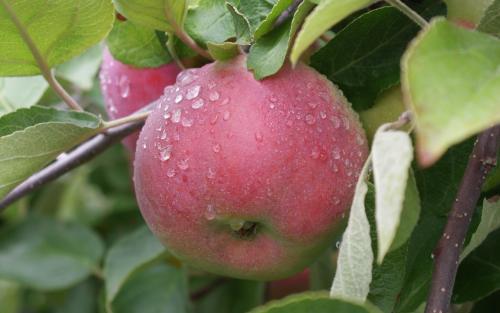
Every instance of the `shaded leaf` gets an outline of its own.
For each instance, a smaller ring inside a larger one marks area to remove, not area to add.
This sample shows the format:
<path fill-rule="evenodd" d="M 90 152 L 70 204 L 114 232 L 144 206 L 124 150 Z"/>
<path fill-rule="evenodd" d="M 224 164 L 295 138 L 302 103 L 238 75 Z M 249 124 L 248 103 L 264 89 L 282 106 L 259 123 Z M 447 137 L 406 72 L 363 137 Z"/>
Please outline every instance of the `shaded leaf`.
<path fill-rule="evenodd" d="M 26 77 L 0 77 L 0 115 L 14 111 L 20 108 L 26 108 L 35 105 L 42 96 L 48 87 L 48 84 L 42 76 L 28 76 Z"/>
<path fill-rule="evenodd" d="M 102 45 L 99 44 L 89 49 L 82 54 L 65 63 L 64 63 L 57 67 L 56 71 L 56 75 L 69 81 L 81 89 L 86 91 L 91 89 L 94 83 L 95 78 L 100 66 L 102 57 Z"/>
<path fill-rule="evenodd" d="M 166 0 L 113 0 L 116 10 L 128 19 L 134 23 L 153 30 L 159 30 L 167 32 L 172 32 L 173 28 L 168 22 L 165 16 Z"/>
<path fill-rule="evenodd" d="M 185 28 L 192 38 L 203 45 L 206 42 L 222 43 L 231 38 L 236 37 L 232 14 L 228 11 L 224 0 L 201 0 L 196 7 L 188 11 L 188 13 L 185 24 Z"/>
<path fill-rule="evenodd" d="M 487 33 L 500 37 L 500 0 L 494 0 L 492 4 L 488 8 L 484 14 L 478 26 L 478 30 Z"/>

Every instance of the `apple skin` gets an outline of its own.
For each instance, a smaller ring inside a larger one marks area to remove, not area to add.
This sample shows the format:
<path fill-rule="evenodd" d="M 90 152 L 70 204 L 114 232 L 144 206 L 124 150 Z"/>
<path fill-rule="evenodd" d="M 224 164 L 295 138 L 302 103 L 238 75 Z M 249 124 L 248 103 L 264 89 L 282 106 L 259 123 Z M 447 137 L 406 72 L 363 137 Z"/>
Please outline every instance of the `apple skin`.
<path fill-rule="evenodd" d="M 277 74 L 258 82 L 247 69 L 245 55 L 224 63 L 217 62 L 183 73 L 158 101 L 158 106 L 149 116 L 139 138 L 134 166 L 134 178 L 136 194 L 141 211 L 150 228 L 172 253 L 192 266 L 218 274 L 246 279 L 261 280 L 273 280 L 288 277 L 302 270 L 320 255 L 342 228 L 344 214 L 350 207 L 357 178 L 368 153 L 367 140 L 358 119 L 339 90 L 323 76 L 305 64 L 297 64 L 295 71 L 287 64 Z"/>
<path fill-rule="evenodd" d="M 285 297 L 292 294 L 304 292 L 310 289 L 310 269 L 306 269 L 299 273 L 288 278 L 283 279 L 269 282 L 267 286 L 266 293 L 266 301 L 277 300 Z"/>
<path fill-rule="evenodd" d="M 157 99 L 162 95 L 165 87 L 176 82 L 176 77 L 181 70 L 174 62 L 155 68 L 138 68 L 122 63 L 114 58 L 107 47 L 103 52 L 103 58 L 100 73 L 100 83 L 101 89 L 106 105 L 106 111 L 111 119 L 117 119 L 131 114 Z M 139 131 L 130 135 L 123 140 L 124 144 L 132 154 L 135 152 L 136 143 L 139 136 Z"/>

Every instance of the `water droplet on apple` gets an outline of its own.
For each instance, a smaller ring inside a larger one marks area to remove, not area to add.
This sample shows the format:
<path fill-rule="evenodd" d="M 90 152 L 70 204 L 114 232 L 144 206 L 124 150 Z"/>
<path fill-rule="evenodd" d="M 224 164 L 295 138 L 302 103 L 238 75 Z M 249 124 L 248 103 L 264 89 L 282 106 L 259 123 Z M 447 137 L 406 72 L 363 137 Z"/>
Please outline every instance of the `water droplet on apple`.
<path fill-rule="evenodd" d="M 198 99 L 192 103 L 191 107 L 196 110 L 197 109 L 198 109 L 202 108 L 204 104 L 204 100 L 200 98 L 201 99 Z"/>
<path fill-rule="evenodd" d="M 177 162 L 177 164 L 178 168 L 182 170 L 187 170 L 189 167 L 188 160 L 186 159 L 182 159 Z"/>
<path fill-rule="evenodd" d="M 186 93 L 186 98 L 187 100 L 191 100 L 197 97 L 198 97 L 199 94 L 202 86 L 196 85 L 189 88 Z"/>
<path fill-rule="evenodd" d="M 160 138 L 161 140 L 165 140 L 167 138 L 167 134 L 168 135 L 166 130 L 163 130 L 163 131 Z"/>
<path fill-rule="evenodd" d="M 213 102 L 213 101 L 217 101 L 218 100 L 220 96 L 218 92 L 214 90 L 209 93 L 209 100 Z"/>
<path fill-rule="evenodd" d="M 331 119 L 333 126 L 338 129 L 339 128 L 341 123 L 338 117 L 334 116 L 332 116 Z"/>
<path fill-rule="evenodd" d="M 230 115 L 231 115 L 229 111 L 225 111 L 223 114 L 223 120 L 226 121 L 230 119 Z"/>
<path fill-rule="evenodd" d="M 127 76 L 123 75 L 122 75 L 119 80 L 119 86 L 120 94 L 122 98 L 127 98 L 129 94 L 130 90 L 130 81 Z"/>
<path fill-rule="evenodd" d="M 181 119 L 181 110 L 179 109 L 175 109 L 177 110 L 174 110 L 172 115 L 171 120 L 174 123 L 179 123 Z"/>
<path fill-rule="evenodd" d="M 318 159 L 320 155 L 320 151 L 318 147 L 315 146 L 315 148 L 314 146 L 311 152 L 311 157 L 314 159 Z"/>
<path fill-rule="evenodd" d="M 169 95 L 173 93 L 175 89 L 174 86 L 170 85 L 164 88 L 164 93 L 165 95 Z"/>
<path fill-rule="evenodd" d="M 207 174 L 207 178 L 210 179 L 214 179 L 216 175 L 216 171 L 214 169 L 210 168 L 208 168 Z"/>
<path fill-rule="evenodd" d="M 220 152 L 221 148 L 220 144 L 214 144 L 212 148 L 215 153 L 216 153 Z"/>
<path fill-rule="evenodd" d="M 324 111 L 320 111 L 320 115 L 321 119 L 326 119 L 327 115 Z"/>
<path fill-rule="evenodd" d="M 176 79 L 177 83 L 181 86 L 185 86 L 193 82 L 196 77 L 196 70 L 194 69 L 187 69 L 189 70 L 185 70 L 179 73 Z"/>
<path fill-rule="evenodd" d="M 318 105 L 318 103 L 313 101 L 311 102 L 309 102 L 308 105 L 311 109 L 315 109 Z"/>
<path fill-rule="evenodd" d="M 336 147 L 332 150 L 332 154 L 333 158 L 337 160 L 340 159 L 340 151 L 338 147 Z"/>
<path fill-rule="evenodd" d="M 163 161 L 166 161 L 170 159 L 173 146 L 172 145 L 168 145 L 161 151 L 160 155 L 160 159 Z"/>
<path fill-rule="evenodd" d="M 306 123 L 310 125 L 313 125 L 316 121 L 315 117 L 313 115 L 309 114 L 307 114 L 305 118 Z"/>
<path fill-rule="evenodd" d="M 190 119 L 186 117 L 183 117 L 181 123 L 183 127 L 190 127 L 192 126 L 194 122 L 193 119 Z"/>
<path fill-rule="evenodd" d="M 168 168 L 166 172 L 167 177 L 169 178 L 173 178 L 176 174 L 176 172 L 174 168 Z"/>
<path fill-rule="evenodd" d="M 179 103 L 183 100 L 183 96 L 180 94 L 179 94 L 175 97 L 174 101 L 177 105 Z"/>

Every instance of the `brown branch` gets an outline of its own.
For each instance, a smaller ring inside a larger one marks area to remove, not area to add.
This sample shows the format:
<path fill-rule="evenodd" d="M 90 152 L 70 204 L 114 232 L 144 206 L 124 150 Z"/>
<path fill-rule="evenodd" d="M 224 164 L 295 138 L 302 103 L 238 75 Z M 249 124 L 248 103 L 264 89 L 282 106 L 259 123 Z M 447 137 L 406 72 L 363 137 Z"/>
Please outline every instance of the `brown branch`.
<path fill-rule="evenodd" d="M 294 0 L 292 4 L 280 14 L 273 26 L 273 28 L 276 28 L 285 23 L 288 18 L 294 14 L 298 7 L 303 1 L 304 0 Z"/>
<path fill-rule="evenodd" d="M 459 258 L 472 217 L 481 193 L 481 187 L 484 182 L 486 177 L 496 164 L 496 158 L 497 152 L 500 146 L 500 124 L 485 131 L 479 135 L 471 154 L 454 203 L 449 215 L 443 234 L 434 251 L 435 261 L 430 293 L 429 292 L 425 313 L 449 313 L 452 293 L 459 262 Z"/>
<path fill-rule="evenodd" d="M 0 213 L 14 202 L 40 187 L 54 180 L 75 168 L 89 161 L 108 148 L 130 134 L 140 129 L 143 125 L 145 121 L 137 121 L 112 128 L 96 136 L 79 146 L 62 158 L 57 160 L 45 168 L 31 176 L 5 196 L 0 202 Z"/>

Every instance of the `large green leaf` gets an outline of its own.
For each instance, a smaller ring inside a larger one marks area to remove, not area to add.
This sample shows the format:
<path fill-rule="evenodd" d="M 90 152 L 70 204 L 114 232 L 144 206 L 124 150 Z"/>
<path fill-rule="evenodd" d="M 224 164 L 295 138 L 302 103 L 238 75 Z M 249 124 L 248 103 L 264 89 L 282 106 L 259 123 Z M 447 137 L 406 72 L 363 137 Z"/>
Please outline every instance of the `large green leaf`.
<path fill-rule="evenodd" d="M 143 226 L 132 233 L 122 238 L 113 245 L 107 254 L 104 267 L 104 272 L 106 291 L 106 298 L 108 303 L 111 303 L 115 298 L 120 290 L 129 278 L 132 275 L 142 267 L 151 262 L 165 255 L 166 251 L 159 241 L 157 240 L 146 226 Z"/>
<path fill-rule="evenodd" d="M 154 30 L 139 25 L 129 21 L 116 22 L 114 27 L 107 39 L 108 47 L 114 58 L 125 64 L 132 65 L 136 67 L 157 67 L 168 63 L 172 60 L 164 45 Z"/>
<path fill-rule="evenodd" d="M 187 283 L 184 271 L 182 269 L 163 264 L 156 264 L 137 272 L 128 280 L 112 302 L 111 307 L 111 311 L 115 313 L 186 313 L 188 305 Z"/>
<path fill-rule="evenodd" d="M 0 115 L 2 115 L 14 111 L 19 108 L 34 106 L 48 88 L 48 84 L 42 76 L 28 76 L 26 77 L 10 77 L 0 78 Z"/>
<path fill-rule="evenodd" d="M 293 64 L 297 63 L 302 53 L 308 49 L 310 45 L 326 31 L 341 20 L 357 10 L 362 8 L 370 3 L 372 0 L 322 0 L 319 4 L 306 19 L 299 33 L 298 34 L 290 54 L 290 59 Z"/>
<path fill-rule="evenodd" d="M 101 126 L 101 120 L 92 114 L 80 112 L 61 111 L 53 109 L 34 106 L 30 108 L 18 110 L 0 117 L 0 197 L 2 197 L 22 181 L 54 159 L 61 153 L 96 134 Z"/>
<path fill-rule="evenodd" d="M 54 1 L 32 0 L 1 0 L 0 5 L 0 49 L 2 53 L 0 57 L 0 75 L 7 76 L 17 76 L 32 75 L 40 73 L 38 66 L 31 52 L 22 38 L 18 30 L 8 15 L 4 6 L 5 2 L 10 6 L 50 67 L 60 64 L 76 56 L 97 43 L 105 37 L 111 28 L 114 20 L 114 11 L 112 3 L 108 0 L 60 0 Z"/>
<path fill-rule="evenodd" d="M 165 16 L 166 0 L 112 0 L 117 10 L 129 20 L 137 24 L 148 28 L 152 30 L 159 30 L 168 32 L 172 32 L 173 28 L 168 22 Z"/>
<path fill-rule="evenodd" d="M 417 128 L 417 150 L 420 163 L 426 166 L 434 163 L 449 147 L 490 126 L 500 122 L 500 70 L 500 40 L 492 36 L 458 27 L 443 19 L 435 19 L 413 42 L 402 59 L 402 85 L 406 103 L 412 111 Z"/>
<path fill-rule="evenodd" d="M 306 293 L 294 295 L 278 301 L 274 301 L 264 306 L 254 309 L 248 313 L 300 313 L 304 312 L 325 313 L 376 313 L 380 312 L 379 310 L 369 303 L 362 304 L 339 299 L 330 298 L 327 293 L 319 292 L 310 292 Z"/>
<path fill-rule="evenodd" d="M 201 0 L 196 7 L 188 11 L 188 13 L 185 24 L 186 31 L 198 42 L 202 44 L 206 42 L 223 43 L 228 39 L 236 36 L 233 20 L 231 13 L 228 11 L 224 0 Z"/>
<path fill-rule="evenodd" d="M 48 290 L 65 288 L 82 280 L 97 269 L 104 250 L 103 244 L 98 236 L 89 229 L 80 224 L 72 223 L 62 223 L 40 216 L 30 216 L 21 223 L 4 229 L 0 234 L 0 277 L 18 282 L 24 285 L 39 289 Z"/>
<path fill-rule="evenodd" d="M 340 247 L 335 276 L 330 293 L 331 297 L 337 297 L 363 303 L 366 299 L 369 292 L 369 288 L 372 278 L 372 271 L 373 253 L 371 244 L 370 227 L 366 213 L 365 206 L 365 198 L 368 191 L 367 178 L 371 162 L 371 158 L 368 158 L 359 176 L 355 191 L 354 199 L 352 203 L 347 227 L 343 235 Z"/>

